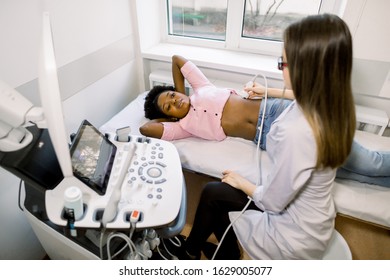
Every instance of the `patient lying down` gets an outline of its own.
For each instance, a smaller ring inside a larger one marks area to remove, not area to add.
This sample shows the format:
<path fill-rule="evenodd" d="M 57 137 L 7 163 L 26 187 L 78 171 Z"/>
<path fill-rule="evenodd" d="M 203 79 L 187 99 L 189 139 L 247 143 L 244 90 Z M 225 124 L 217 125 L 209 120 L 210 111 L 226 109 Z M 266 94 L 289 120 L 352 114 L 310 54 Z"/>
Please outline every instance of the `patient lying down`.
<path fill-rule="evenodd" d="M 249 99 L 244 99 L 233 90 L 220 88 L 213 85 L 193 63 L 180 56 L 174 55 L 172 59 L 172 71 L 175 87 L 157 86 L 152 89 L 145 98 L 145 117 L 152 119 L 141 127 L 140 131 L 143 135 L 170 141 L 190 137 L 197 137 L 209 140 L 221 141 L 228 136 L 239 137 L 259 143 L 262 149 L 266 150 L 266 137 L 274 120 L 293 102 L 294 96 L 292 91 L 272 88 L 268 88 L 268 99 L 265 107 L 265 100 L 257 99 L 251 97 L 263 96 L 265 88 L 255 82 L 253 88 L 245 88 L 249 93 Z M 377 152 L 369 150 L 354 141 L 350 155 L 344 165 L 338 169 L 337 177 L 390 187 L 390 152 Z M 194 93 L 190 96 L 186 96 L 184 82 L 185 78 L 191 86 Z M 259 129 L 264 108 L 266 107 L 265 117 L 261 139 L 259 139 Z M 286 97 L 282 99 L 276 97 Z"/>

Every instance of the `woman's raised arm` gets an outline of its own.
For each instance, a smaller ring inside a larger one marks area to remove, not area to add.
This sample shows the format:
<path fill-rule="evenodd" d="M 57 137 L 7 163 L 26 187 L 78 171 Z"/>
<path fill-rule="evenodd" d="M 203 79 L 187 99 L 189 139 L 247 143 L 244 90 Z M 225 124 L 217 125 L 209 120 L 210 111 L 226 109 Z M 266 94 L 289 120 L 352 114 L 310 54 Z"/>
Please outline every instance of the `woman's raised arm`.
<path fill-rule="evenodd" d="M 174 84 L 175 90 L 178 92 L 185 94 L 185 86 L 184 77 L 180 70 L 187 61 L 184 57 L 176 55 L 173 55 L 172 58 L 172 73 Z"/>

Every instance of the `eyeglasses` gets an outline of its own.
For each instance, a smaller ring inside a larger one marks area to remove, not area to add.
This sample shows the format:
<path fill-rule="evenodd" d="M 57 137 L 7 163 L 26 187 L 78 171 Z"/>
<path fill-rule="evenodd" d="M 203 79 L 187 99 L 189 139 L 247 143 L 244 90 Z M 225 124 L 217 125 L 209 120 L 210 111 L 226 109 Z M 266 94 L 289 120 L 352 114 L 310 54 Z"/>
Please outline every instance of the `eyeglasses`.
<path fill-rule="evenodd" d="M 283 58 L 282 56 L 278 58 L 278 70 L 282 70 L 280 71 L 284 70 L 285 67 L 288 67 L 288 63 L 287 62 L 283 62 Z"/>

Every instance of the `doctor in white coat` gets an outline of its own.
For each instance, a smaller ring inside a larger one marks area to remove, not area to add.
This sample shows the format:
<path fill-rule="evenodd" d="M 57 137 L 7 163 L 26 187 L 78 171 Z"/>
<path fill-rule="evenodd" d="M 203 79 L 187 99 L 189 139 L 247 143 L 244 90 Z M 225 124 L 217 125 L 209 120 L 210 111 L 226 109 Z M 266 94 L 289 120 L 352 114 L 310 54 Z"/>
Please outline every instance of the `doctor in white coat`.
<path fill-rule="evenodd" d="M 296 100 L 275 120 L 267 137 L 267 152 L 272 162 L 268 176 L 264 178 L 262 185 L 255 185 L 236 173 L 225 171 L 221 182 L 213 182 L 206 185 L 200 200 L 192 229 L 185 243 L 186 255 L 190 258 L 198 258 L 202 249 L 207 257 L 211 256 L 206 240 L 213 232 L 219 241 L 231 222 L 247 204 L 249 196 L 252 200 L 247 209 L 236 221 L 226 235 L 216 255 L 216 259 L 238 259 L 241 255 L 238 242 L 252 259 L 321 259 L 332 234 L 336 214 L 331 191 L 337 168 L 343 164 L 351 149 L 356 124 L 353 98 L 351 88 L 352 50 L 352 39 L 347 25 L 336 15 L 319 15 L 308 17 L 288 27 L 284 35 L 284 50 L 282 58 L 278 62 L 278 66 L 283 72 L 286 87 L 293 90 Z"/>

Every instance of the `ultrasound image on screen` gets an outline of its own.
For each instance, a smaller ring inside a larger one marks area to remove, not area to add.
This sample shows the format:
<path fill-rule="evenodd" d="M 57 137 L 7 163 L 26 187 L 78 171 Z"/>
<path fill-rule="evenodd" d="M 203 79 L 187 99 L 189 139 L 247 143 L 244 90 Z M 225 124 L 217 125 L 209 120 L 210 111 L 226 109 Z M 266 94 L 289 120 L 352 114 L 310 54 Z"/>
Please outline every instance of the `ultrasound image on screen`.
<path fill-rule="evenodd" d="M 87 121 L 85 120 L 80 127 L 71 147 L 71 157 L 73 172 L 75 176 L 98 193 L 104 195 L 106 191 L 116 151 L 116 146 L 113 144 L 93 126 Z"/>

